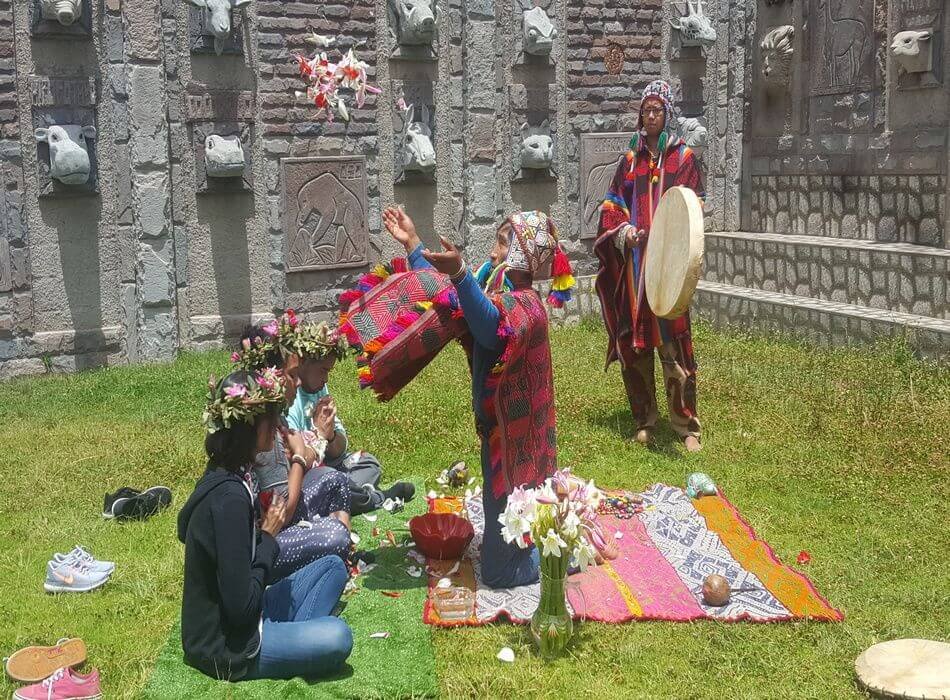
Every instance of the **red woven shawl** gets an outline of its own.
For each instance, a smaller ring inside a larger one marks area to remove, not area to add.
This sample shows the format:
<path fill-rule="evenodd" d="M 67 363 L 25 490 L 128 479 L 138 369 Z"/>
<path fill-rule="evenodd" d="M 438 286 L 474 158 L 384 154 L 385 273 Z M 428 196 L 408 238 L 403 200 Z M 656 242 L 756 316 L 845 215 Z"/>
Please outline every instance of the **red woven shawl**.
<path fill-rule="evenodd" d="M 448 277 L 430 269 L 407 271 L 404 259 L 398 259 L 386 265 L 379 266 L 362 278 L 358 287 L 341 296 L 340 329 L 352 344 L 362 351 L 357 360 L 360 387 L 371 387 L 379 400 L 388 401 L 430 363 L 442 348 L 465 331 L 458 309 L 457 299 Z"/>
<path fill-rule="evenodd" d="M 537 293 L 529 289 L 494 296 L 493 300 L 501 315 L 498 334 L 508 340 L 498 366 L 486 382 L 486 400 L 492 403 L 497 425 L 489 434 L 489 444 L 492 469 L 492 492 L 497 497 L 511 493 L 516 486 L 537 487 L 556 470 L 556 437 L 553 374 L 546 312 Z"/>

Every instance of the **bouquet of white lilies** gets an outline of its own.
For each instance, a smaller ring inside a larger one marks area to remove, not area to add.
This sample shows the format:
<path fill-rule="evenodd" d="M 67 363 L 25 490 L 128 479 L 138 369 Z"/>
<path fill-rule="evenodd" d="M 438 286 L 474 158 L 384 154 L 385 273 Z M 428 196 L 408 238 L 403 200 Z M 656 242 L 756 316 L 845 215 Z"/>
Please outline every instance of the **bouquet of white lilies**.
<path fill-rule="evenodd" d="M 602 495 L 592 482 L 586 482 L 573 476 L 568 468 L 558 471 L 537 489 L 516 488 L 508 498 L 506 509 L 499 517 L 502 528 L 501 534 L 506 541 L 525 548 L 533 544 L 538 545 L 542 557 L 565 558 L 583 570 L 596 558 L 597 550 L 605 548 L 605 539 L 596 521 L 597 511 Z"/>
<path fill-rule="evenodd" d="M 567 468 L 558 471 L 537 489 L 517 488 L 509 495 L 505 511 L 499 516 L 502 538 L 522 548 L 537 545 L 540 551 L 540 603 L 531 620 L 531 631 L 543 658 L 552 658 L 563 652 L 573 633 L 573 623 L 566 606 L 565 581 L 569 567 L 573 564 L 582 570 L 596 560 L 598 550 L 605 551 L 608 545 L 596 520 L 602 493 L 593 484 L 574 477 Z"/>

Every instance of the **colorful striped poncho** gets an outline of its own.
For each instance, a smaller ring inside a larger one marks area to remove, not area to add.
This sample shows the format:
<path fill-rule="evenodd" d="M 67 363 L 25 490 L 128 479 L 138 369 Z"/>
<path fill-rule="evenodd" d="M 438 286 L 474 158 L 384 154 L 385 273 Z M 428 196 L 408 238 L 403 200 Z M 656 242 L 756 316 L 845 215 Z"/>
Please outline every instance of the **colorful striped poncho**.
<path fill-rule="evenodd" d="M 678 138 L 673 138 L 657 164 L 652 163 L 652 159 L 643 139 L 637 152 L 629 151 L 619 160 L 616 172 L 602 205 L 598 238 L 595 244 L 595 252 L 600 262 L 596 285 L 609 338 L 607 365 L 619 358 L 625 366 L 633 354 L 657 347 L 668 341 L 679 342 L 691 372 L 694 368 L 688 312 L 678 319 L 670 320 L 657 318 L 650 308 L 646 296 L 643 274 L 646 238 L 623 255 L 615 245 L 611 230 L 626 222 L 649 233 L 654 212 L 662 194 L 672 186 L 685 186 L 695 191 L 702 199 L 705 195 L 701 175 L 694 153 Z"/>

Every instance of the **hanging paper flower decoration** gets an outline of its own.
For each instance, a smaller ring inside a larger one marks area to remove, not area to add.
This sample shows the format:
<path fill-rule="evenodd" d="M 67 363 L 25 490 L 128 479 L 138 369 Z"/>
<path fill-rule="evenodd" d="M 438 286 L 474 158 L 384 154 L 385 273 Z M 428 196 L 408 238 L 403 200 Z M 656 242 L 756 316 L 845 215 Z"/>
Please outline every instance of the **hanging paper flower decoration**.
<path fill-rule="evenodd" d="M 367 94 L 379 94 L 382 90 L 369 84 L 367 77 L 368 64 L 356 58 L 351 47 L 338 63 L 331 62 L 325 52 L 319 51 L 310 58 L 295 54 L 301 77 L 307 85 L 306 92 L 297 91 L 297 97 L 305 97 L 317 107 L 318 113 L 324 112 L 328 121 L 333 123 L 335 113 L 345 121 L 349 121 L 349 110 L 345 97 L 339 92 L 341 87 L 354 93 L 356 107 L 363 108 Z M 307 41 L 319 47 L 326 47 L 333 41 L 329 38 L 313 34 Z"/>

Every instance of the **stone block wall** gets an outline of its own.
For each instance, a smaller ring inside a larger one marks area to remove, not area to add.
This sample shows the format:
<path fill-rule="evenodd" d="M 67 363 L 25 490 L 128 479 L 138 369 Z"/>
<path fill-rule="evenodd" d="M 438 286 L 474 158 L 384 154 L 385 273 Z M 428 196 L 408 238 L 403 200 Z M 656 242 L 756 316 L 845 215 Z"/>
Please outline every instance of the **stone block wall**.
<path fill-rule="evenodd" d="M 105 0 L 84 4 L 87 13 L 75 27 L 34 31 L 32 0 L 16 3 L 0 0 L 0 277 L 0 372 L 3 376 L 110 363 L 168 360 L 181 349 L 221 346 L 247 325 L 290 305 L 316 317 L 334 313 L 337 295 L 374 263 L 402 252 L 381 229 L 381 207 L 392 202 L 404 204 L 430 246 L 443 233 L 464 246 L 469 261 L 484 259 L 501 217 L 520 208 L 551 210 L 580 273 L 593 271 L 589 236 L 582 235 L 579 212 L 581 135 L 631 130 L 641 88 L 661 73 L 662 0 L 646 0 L 635 7 L 609 0 L 437 0 L 438 30 L 431 49 L 400 45 L 388 0 L 363 0 L 334 4 L 256 0 L 232 17 L 233 32 L 218 56 L 201 13 L 183 0 Z M 293 92 L 302 88 L 293 54 L 313 51 L 305 40 L 312 31 L 332 38 L 331 59 L 351 48 L 370 65 L 369 78 L 384 91 L 351 111 L 351 121 L 330 123 Z M 95 127 L 95 183 L 81 196 L 49 196 L 50 192 L 80 193 L 50 185 L 32 131 L 46 117 Z M 426 177 L 403 174 L 404 115 L 397 106 L 401 98 L 430 113 L 437 167 Z M 203 143 L 209 134 L 238 137 L 246 150 L 247 172 L 235 183 L 208 182 Z M 521 125 L 550 124 L 555 156 L 549 172 L 520 169 Z M 526 53 L 523 13 L 540 6 L 558 31 L 549 57 Z M 589 199 L 602 196 L 599 187 L 588 188 Z M 623 144 L 602 158 L 619 158 Z"/>
<path fill-rule="evenodd" d="M 950 319 L 950 252 L 911 245 L 870 243 L 841 245 L 835 240 L 824 241 L 789 235 L 757 236 L 714 234 L 706 237 L 704 279 L 741 288 L 774 292 L 810 299 L 820 299 L 876 309 L 897 311 L 924 317 Z"/>
<path fill-rule="evenodd" d="M 88 16 L 70 30 L 35 31 L 32 0 L 0 3 L 0 376 L 171 358 L 181 349 L 220 346 L 246 326 L 290 305 L 316 318 L 333 314 L 337 296 L 371 265 L 401 252 L 381 228 L 381 208 L 390 202 L 405 205 L 430 247 L 441 233 L 462 245 L 472 264 L 486 257 L 497 225 L 508 212 L 535 207 L 551 211 L 580 276 L 596 271 L 592 247 L 598 203 L 635 125 L 641 89 L 658 76 L 672 81 L 683 115 L 698 118 L 709 132 L 703 155 L 708 231 L 748 229 L 947 247 L 947 154 L 950 54 L 939 46 L 932 72 L 912 77 L 899 71 L 885 45 L 896 30 L 928 24 L 950 37 L 950 15 L 942 0 L 708 0 L 702 5 L 718 37 L 709 47 L 685 46 L 669 21 L 688 12 L 682 0 L 434 0 L 438 29 L 431 47 L 403 45 L 397 38 L 389 0 L 359 0 L 326 4 L 256 0 L 232 16 L 234 30 L 217 56 L 200 11 L 183 0 L 106 0 L 84 3 Z M 304 40 L 311 31 L 333 38 L 332 59 L 351 48 L 370 65 L 370 79 L 383 90 L 346 122 L 330 123 L 293 92 L 302 88 L 293 55 L 313 50 Z M 51 119 L 97 129 L 92 155 L 95 177 L 87 187 L 69 191 L 52 184 L 33 130 Z M 782 91 L 762 84 L 760 43 L 766 31 L 786 22 L 796 27 L 791 77 Z M 399 99 L 415 105 L 416 122 L 427 114 L 437 165 L 427 174 L 404 172 L 405 117 Z M 210 182 L 204 160 L 206 136 L 239 137 L 249 166 L 243 176 L 229 183 Z M 521 169 L 521 125 L 550 127 L 554 158 L 547 170 Z M 541 7 L 557 31 L 549 57 L 526 53 L 523 13 Z M 843 23 L 864 36 L 861 50 L 822 64 L 823 52 L 836 50 L 834 29 Z"/>
<path fill-rule="evenodd" d="M 750 228 L 755 231 L 774 232 L 890 242 L 905 242 L 937 247 L 944 246 L 944 223 L 946 219 L 946 178 L 938 175 L 874 175 L 864 176 L 846 175 L 780 175 L 776 176 L 753 176 L 750 203 Z"/>
<path fill-rule="evenodd" d="M 950 246 L 950 222 L 946 215 L 945 201 L 948 190 L 948 107 L 950 100 L 950 58 L 945 39 L 950 31 L 950 12 L 944 0 L 805 0 L 793 3 L 758 0 L 746 7 L 755 13 L 749 36 L 751 74 L 746 141 L 746 195 L 743 207 L 742 229 Z M 783 26 L 795 30 L 787 80 L 769 83 L 763 74 L 765 36 Z M 889 46 L 895 35 L 906 30 L 929 30 L 933 37 L 921 45 L 921 51 L 933 53 L 930 71 L 906 72 Z"/>

